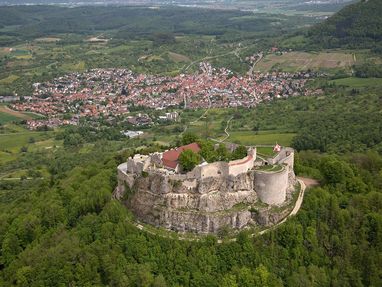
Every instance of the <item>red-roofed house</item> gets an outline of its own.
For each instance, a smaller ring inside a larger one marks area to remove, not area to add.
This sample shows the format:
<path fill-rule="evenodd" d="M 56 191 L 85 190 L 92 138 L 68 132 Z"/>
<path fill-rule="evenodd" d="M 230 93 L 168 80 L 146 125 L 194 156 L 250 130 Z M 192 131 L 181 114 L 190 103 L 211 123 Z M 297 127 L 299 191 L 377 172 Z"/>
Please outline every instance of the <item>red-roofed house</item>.
<path fill-rule="evenodd" d="M 164 152 L 162 156 L 162 162 L 164 167 L 175 170 L 177 173 L 179 170 L 179 166 L 178 159 L 181 153 L 186 150 L 191 150 L 197 154 L 200 150 L 200 146 L 196 143 L 193 143 L 186 145 Z"/>

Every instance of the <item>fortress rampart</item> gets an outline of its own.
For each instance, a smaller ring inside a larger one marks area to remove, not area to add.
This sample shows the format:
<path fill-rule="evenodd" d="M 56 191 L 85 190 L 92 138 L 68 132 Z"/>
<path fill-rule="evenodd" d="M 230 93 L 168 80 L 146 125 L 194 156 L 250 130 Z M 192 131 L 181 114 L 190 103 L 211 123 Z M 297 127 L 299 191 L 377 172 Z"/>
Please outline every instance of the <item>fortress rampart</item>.
<path fill-rule="evenodd" d="M 275 205 L 273 204 L 279 205 L 285 202 L 286 198 L 286 195 L 288 187 L 288 169 L 284 166 L 281 171 L 276 172 L 258 171 L 255 172 L 255 177 L 254 181 L 255 183 L 255 189 L 261 202 L 268 204 Z"/>
<path fill-rule="evenodd" d="M 182 232 L 186 231 L 200 233 L 218 232 L 224 225 L 236 229 L 240 229 L 249 224 L 255 224 L 257 215 L 250 210 L 259 201 L 271 205 L 283 205 L 287 199 L 287 194 L 293 191 L 295 180 L 293 170 L 293 149 L 283 150 L 273 159 L 267 159 L 276 163 L 277 171 L 258 169 L 255 164 L 256 156 L 256 148 L 250 148 L 246 157 L 238 160 L 226 162 L 202 163 L 189 172 L 183 174 L 167 168 L 161 164 L 161 153 L 156 153 L 148 156 L 136 155 L 125 163 L 118 166 L 118 186 L 115 193 L 116 198 L 122 198 L 128 186 L 130 193 L 126 202 L 127 206 L 131 209 L 138 219 L 150 224 Z"/>

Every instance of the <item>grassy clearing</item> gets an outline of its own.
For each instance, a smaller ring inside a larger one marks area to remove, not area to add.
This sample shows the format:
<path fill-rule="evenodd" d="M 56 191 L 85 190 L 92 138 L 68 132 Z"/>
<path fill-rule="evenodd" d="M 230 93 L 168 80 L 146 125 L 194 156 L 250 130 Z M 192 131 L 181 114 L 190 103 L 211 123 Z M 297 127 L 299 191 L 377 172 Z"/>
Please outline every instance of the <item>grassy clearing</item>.
<path fill-rule="evenodd" d="M 0 165 L 1 165 L 14 160 L 17 158 L 17 154 L 11 153 L 12 152 L 1 151 L 0 149 Z"/>
<path fill-rule="evenodd" d="M 33 144 L 29 145 L 29 146 L 28 150 L 32 151 L 43 150 L 47 150 L 62 146 L 63 145 L 63 141 L 62 140 L 58 141 L 52 138 L 49 139 L 40 141 L 38 141 Z"/>
<path fill-rule="evenodd" d="M 51 136 L 53 132 L 49 131 L 51 132 L 26 132 L 10 134 L 0 134 L 0 143 L 1 151 L 9 152 L 14 153 L 18 153 L 23 146 L 35 145 L 37 142 L 49 139 Z"/>
<path fill-rule="evenodd" d="M 257 170 L 269 172 L 277 172 L 282 170 L 283 168 L 283 166 L 281 165 L 264 165 L 260 167 Z"/>
<path fill-rule="evenodd" d="M 348 77 L 350 78 L 346 78 L 334 80 L 330 81 L 330 83 L 334 83 L 339 86 L 345 86 L 353 88 L 372 87 L 382 87 L 382 78 L 362 78 Z"/>
<path fill-rule="evenodd" d="M 238 131 L 236 132 L 230 132 L 230 136 L 227 141 L 232 142 L 236 142 L 241 144 L 250 145 L 274 145 L 277 141 L 280 145 L 289 146 L 293 138 L 297 134 L 293 133 L 262 133 L 256 134 L 252 131 Z"/>
<path fill-rule="evenodd" d="M 85 70 L 86 69 L 86 65 L 84 61 L 80 61 L 77 63 L 66 63 L 62 65 L 62 67 L 64 70 L 73 71 L 78 71 L 80 72 Z"/>
<path fill-rule="evenodd" d="M 8 162 L 16 160 L 25 152 L 45 151 L 59 147 L 63 145 L 63 141 L 58 141 L 53 138 L 54 134 L 54 131 L 42 132 L 34 132 L 26 130 L 16 125 L 8 124 L 6 126 L 6 133 L 0 134 L 0 166 Z"/>
<path fill-rule="evenodd" d="M 273 151 L 273 146 L 269 146 L 271 147 L 257 147 L 256 150 L 257 148 L 257 153 L 261 155 L 268 156 L 272 156 L 272 157 L 276 155 L 277 153 Z"/>

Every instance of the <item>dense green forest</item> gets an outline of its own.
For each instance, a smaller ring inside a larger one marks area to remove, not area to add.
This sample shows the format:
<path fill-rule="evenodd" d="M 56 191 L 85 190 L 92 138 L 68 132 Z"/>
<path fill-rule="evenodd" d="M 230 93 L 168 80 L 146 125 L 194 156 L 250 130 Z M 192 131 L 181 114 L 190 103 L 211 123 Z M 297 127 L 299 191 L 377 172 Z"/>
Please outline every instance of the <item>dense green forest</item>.
<path fill-rule="evenodd" d="M 254 113 L 239 112 L 232 123 L 247 122 L 249 116 L 260 130 L 278 122 L 276 116 L 286 119 L 282 123 L 284 128 L 300 130 L 293 145 L 303 141 L 306 132 L 312 146 L 302 144 L 296 158 L 296 171 L 298 175 L 312 176 L 320 180 L 321 186 L 308 190 L 302 207 L 297 216 L 268 234 L 251 238 L 245 232 L 239 233 L 237 242 L 216 243 L 218 238 L 211 236 L 199 242 L 178 241 L 148 234 L 134 227 L 133 217 L 121 203 L 112 199 L 111 194 L 116 184 L 116 166 L 134 152 L 134 148 L 142 145 L 142 140 L 107 140 L 97 136 L 83 128 L 76 128 L 58 133 L 54 137 L 67 143 L 61 149 L 23 152 L 18 159 L 1 166 L 1 173 L 10 169 L 48 169 L 48 175 L 43 178 L 30 173 L 31 179 L 0 181 L 0 285 L 37 286 L 92 286 L 97 285 L 120 286 L 380 286 L 382 282 L 382 158 L 377 140 L 372 138 L 373 133 L 380 137 L 380 111 L 382 104 L 380 97 L 370 89 L 355 91 L 329 85 L 326 98 L 294 98 L 261 105 Z M 320 150 L 320 143 L 325 136 L 325 153 L 310 150 Z M 87 141 L 94 143 L 85 149 Z M 83 140 L 74 142 L 72 137 Z M 333 128 L 327 126 L 333 121 Z"/>
<path fill-rule="evenodd" d="M 314 45 L 325 48 L 335 48 L 339 47 L 358 48 L 371 48 L 380 49 L 382 38 L 382 6 L 380 0 L 363 0 L 346 7 L 322 23 L 316 25 L 309 30 L 308 31 L 308 35 L 314 44 Z"/>
<path fill-rule="evenodd" d="M 146 7 L 96 7 L 92 6 L 69 8 L 54 6 L 12 6 L 0 8 L 0 26 L 1 30 L 0 44 L 8 45 L 49 35 L 66 34 L 93 35 L 97 33 L 104 33 L 116 40 L 149 39 L 157 33 L 161 33 L 182 35 L 186 34 L 207 35 L 234 37 L 250 38 L 260 34 L 281 34 L 292 27 L 317 22 L 317 20 L 301 16 L 290 17 L 281 15 L 273 15 L 259 14 L 255 16 L 247 12 L 236 10 L 222 10 L 218 13 L 210 9 L 195 9 L 172 7 L 153 9 Z M 278 24 L 287 21 L 289 27 Z"/>
<path fill-rule="evenodd" d="M 270 101 L 252 109 L 210 110 L 197 128 L 200 135 L 208 137 L 208 132 L 222 133 L 231 117 L 230 133 L 258 136 L 262 134 L 293 135 L 292 146 L 296 149 L 295 170 L 297 175 L 318 179 L 321 186 L 308 189 L 299 213 L 274 230 L 260 236 L 251 237 L 244 231 L 239 234 L 236 242 L 230 242 L 223 236 L 221 245 L 216 236 L 209 236 L 199 241 L 184 241 L 155 236 L 134 226 L 134 217 L 124 205 L 111 197 L 116 184 L 116 167 L 136 152 L 147 153 L 162 149 L 157 140 L 168 139 L 174 146 L 182 140 L 176 135 L 183 131 L 186 124 L 200 117 L 205 111 L 184 111 L 181 122 L 144 129 L 150 136 L 139 139 L 125 139 L 119 131 L 127 127 L 100 122 L 55 130 L 28 132 L 18 123 L 0 125 L 0 142 L 8 147 L 0 146 L 0 286 L 208 286 L 237 287 L 320 286 L 341 287 L 382 286 L 382 101 L 380 80 L 366 77 L 380 77 L 380 66 L 356 66 L 354 71 L 361 79 L 349 78 L 337 80 L 319 79 L 308 84 L 322 89 L 322 94 Z M 219 45 L 207 46 L 212 40 L 196 34 L 214 34 L 221 43 L 243 38 L 250 40 L 266 31 L 275 36 L 281 35 L 285 31 L 275 24 L 279 19 L 254 21 L 245 11 L 197 12 L 180 8 L 156 11 L 124 7 L 114 15 L 111 8 L 62 8 L 44 7 L 9 7 L 0 9 L 1 41 L 5 45 L 23 42 L 37 37 L 63 33 L 60 42 L 46 43 L 37 64 L 23 78 L 31 77 L 18 85 L 49 78 L 74 68 L 60 63 L 80 63 L 82 57 L 97 66 L 128 65 L 127 57 L 138 58 L 142 50 L 152 53 L 156 44 L 167 49 L 176 44 L 179 50 L 196 49 L 221 49 Z M 381 39 L 381 2 L 370 0 L 349 7 L 309 32 L 318 47 L 356 47 L 364 46 L 378 50 L 377 44 Z M 107 45 L 111 57 L 104 56 L 106 46 L 91 47 L 83 42 L 83 36 L 104 34 L 113 38 Z M 8 54 L 2 63 L 4 76 L 17 67 L 17 76 L 26 73 L 25 65 L 8 67 Z M 160 68 L 149 62 L 139 68 L 156 72 Z M 187 33 L 191 37 L 184 43 L 178 38 L 172 43 L 176 36 Z M 205 142 L 211 157 L 220 156 L 213 152 Z M 119 41 L 130 41 L 122 50 Z M 67 54 L 60 51 L 60 45 L 71 51 Z M 347 16 L 362 11 L 355 19 Z M 59 52 L 48 55 L 47 50 Z M 243 136 L 236 141 L 242 144 Z M 41 72 L 41 66 L 49 67 Z M 301 18 L 295 17 L 296 25 Z M 275 39 L 269 38 L 267 45 Z M 258 45 L 251 53 L 258 51 Z"/>
<path fill-rule="evenodd" d="M 238 132 L 251 130 L 257 133 L 273 131 L 275 133 L 297 133 L 292 142 L 293 147 L 299 150 L 314 150 L 322 152 L 330 152 L 343 154 L 349 152 L 363 152 L 372 149 L 382 154 L 382 116 L 381 112 L 382 98 L 380 91 L 380 86 L 374 87 L 363 87 L 357 88 L 338 85 L 330 81 L 321 81 L 318 85 L 322 86 L 324 95 L 316 96 L 291 98 L 286 100 L 278 100 L 260 105 L 253 111 L 242 108 L 229 112 L 233 117 L 230 127 L 232 131 Z"/>

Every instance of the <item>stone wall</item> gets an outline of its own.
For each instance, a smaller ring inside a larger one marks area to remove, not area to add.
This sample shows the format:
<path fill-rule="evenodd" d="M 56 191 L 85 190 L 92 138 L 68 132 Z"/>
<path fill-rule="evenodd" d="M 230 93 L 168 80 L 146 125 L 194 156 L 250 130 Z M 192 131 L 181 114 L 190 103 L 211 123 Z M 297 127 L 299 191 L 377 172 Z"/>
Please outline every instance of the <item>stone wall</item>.
<path fill-rule="evenodd" d="M 131 173 L 140 175 L 142 172 L 143 171 L 148 168 L 151 162 L 151 157 L 144 155 L 137 154 L 133 158 L 129 158 L 127 161 L 127 164 L 126 169 L 128 173 Z"/>
<path fill-rule="evenodd" d="M 233 175 L 234 176 L 238 175 L 242 173 L 245 173 L 253 168 L 254 166 L 255 157 L 254 157 L 251 155 L 239 160 L 231 161 L 228 164 L 228 171 L 229 175 Z"/>
<path fill-rule="evenodd" d="M 288 157 L 292 154 L 292 158 L 291 156 L 292 162 L 292 166 L 293 168 L 294 150 L 291 148 L 282 148 L 281 150 L 275 157 L 271 158 L 267 158 L 268 163 L 271 165 L 278 164 L 276 163 L 281 163 Z"/>
<path fill-rule="evenodd" d="M 227 176 L 228 174 L 228 163 L 226 162 L 214 162 L 216 163 L 212 163 L 204 165 L 198 167 L 200 170 L 200 178 L 217 177 L 223 176 Z"/>
<path fill-rule="evenodd" d="M 129 173 L 127 173 L 127 163 L 122 163 L 117 167 L 118 177 L 117 175 L 118 184 L 114 193 L 114 197 L 117 199 L 121 199 L 126 190 L 125 189 L 125 185 L 129 186 L 131 188 L 133 185 L 135 180 L 134 179 L 134 175 Z"/>
<path fill-rule="evenodd" d="M 279 160 L 279 164 L 286 164 L 288 168 L 289 172 L 293 172 L 294 168 L 294 150 L 289 148 L 286 148 L 284 151 L 284 157 Z"/>
<path fill-rule="evenodd" d="M 198 212 L 182 212 L 171 210 L 159 210 L 157 216 L 152 219 L 154 219 L 153 223 L 157 226 L 162 226 L 168 229 L 182 232 L 205 233 L 215 233 L 224 228 L 229 227 L 235 229 L 241 229 L 250 223 L 252 219 L 251 214 L 248 210 L 236 211 L 227 214 L 221 213 L 209 214 L 205 214 Z"/>
<path fill-rule="evenodd" d="M 265 203 L 273 205 L 280 205 L 284 203 L 286 199 L 286 195 L 289 184 L 288 183 L 288 177 L 289 173 L 287 168 L 283 167 L 281 171 L 277 172 L 255 171 L 255 189 L 260 200 Z"/>

